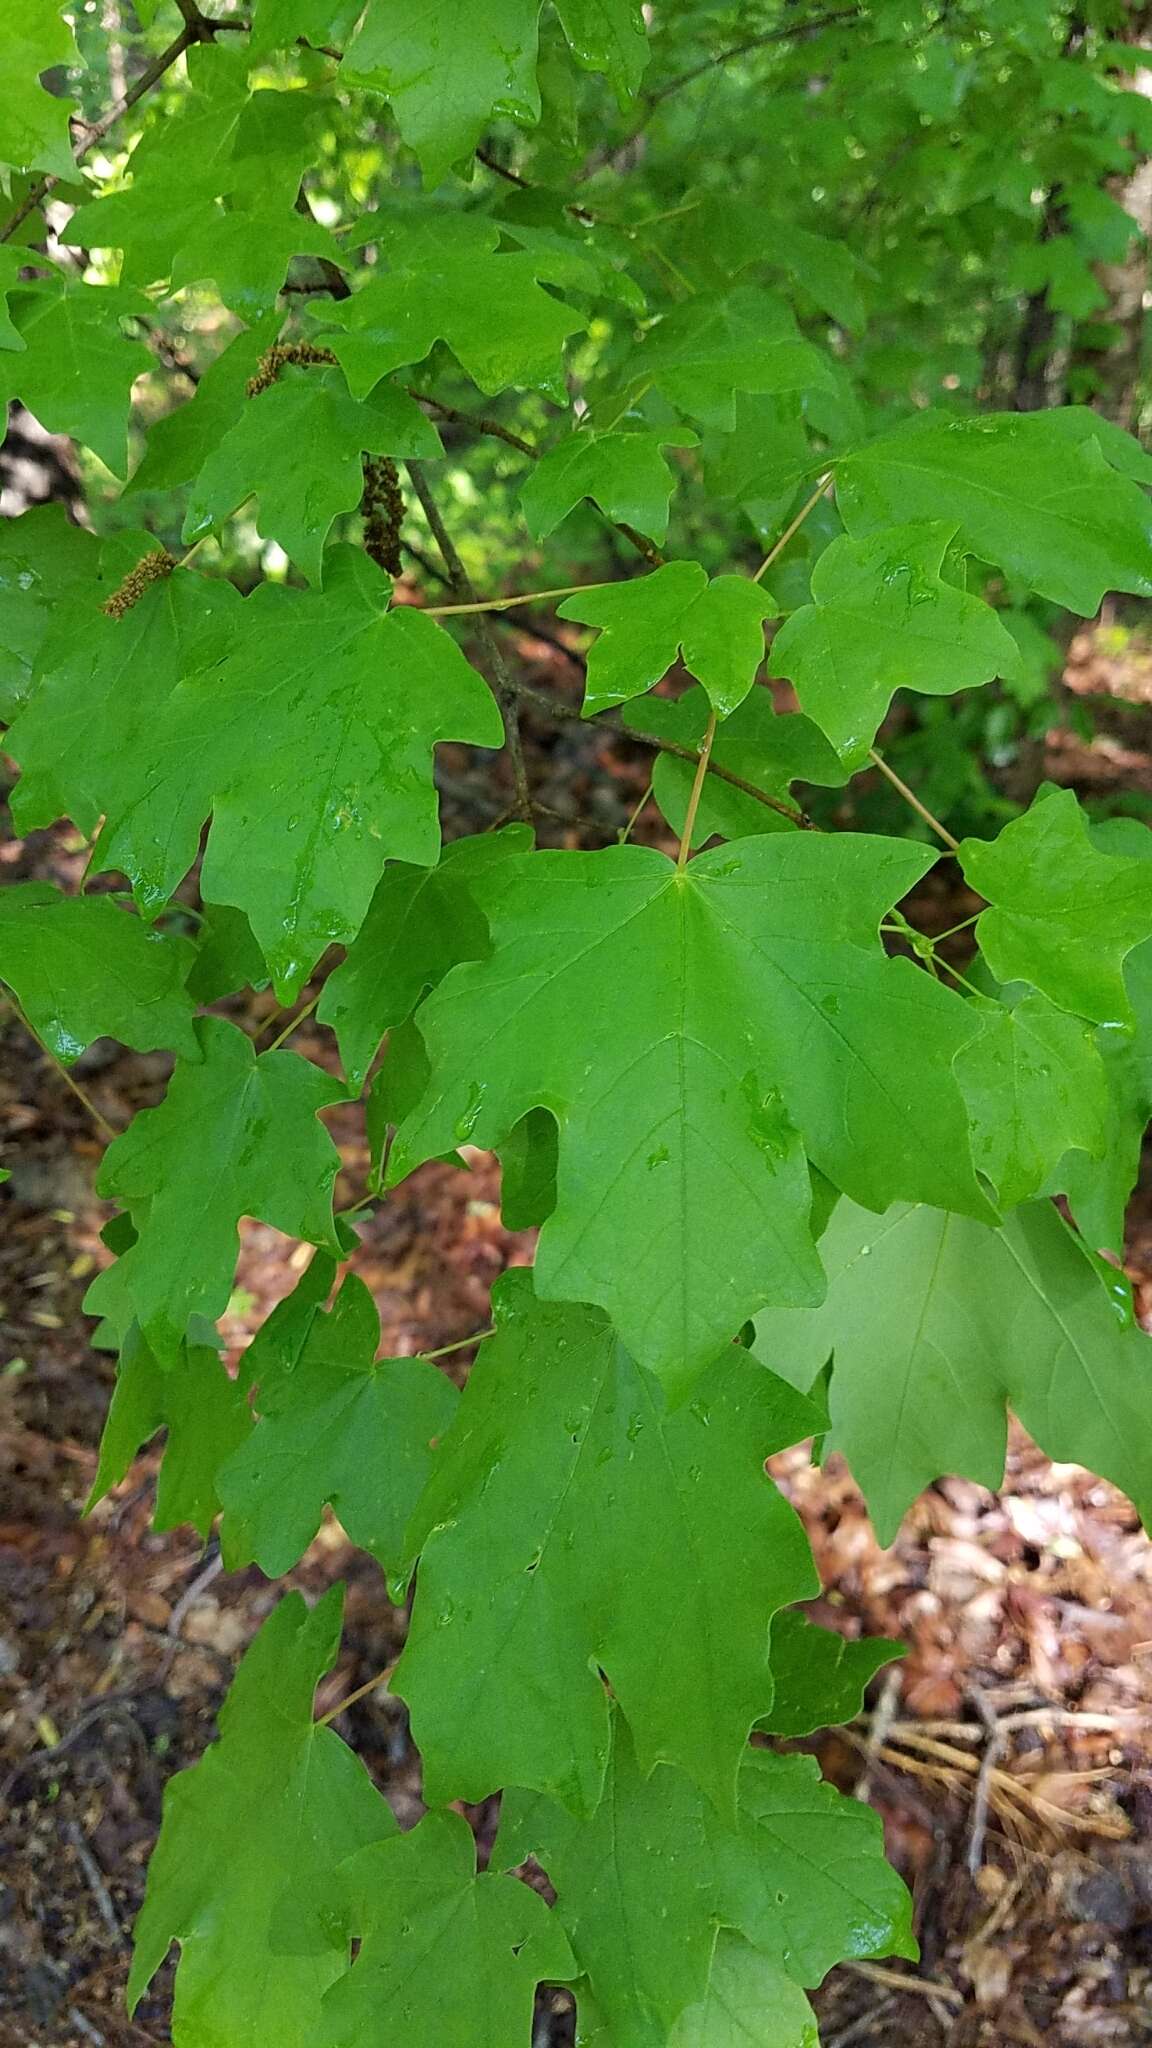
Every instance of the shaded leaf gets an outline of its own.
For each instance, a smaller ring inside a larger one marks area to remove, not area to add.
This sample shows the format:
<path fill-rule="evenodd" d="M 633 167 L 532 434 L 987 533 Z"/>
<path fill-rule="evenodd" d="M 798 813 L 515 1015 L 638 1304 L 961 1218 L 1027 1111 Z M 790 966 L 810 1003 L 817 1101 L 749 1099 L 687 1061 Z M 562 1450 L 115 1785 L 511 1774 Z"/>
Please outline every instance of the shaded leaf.
<path fill-rule="evenodd" d="M 338 1865 L 356 1851 L 395 1832 L 393 1816 L 357 1758 L 332 1731 L 312 1722 L 312 1693 L 338 1652 L 343 1588 L 334 1585 L 310 1613 L 295 1591 L 279 1602 L 244 1657 L 220 1717 L 220 1738 L 193 1768 L 179 1773 L 166 1788 L 160 1841 L 151 1861 L 128 1989 L 129 2009 L 134 2009 L 174 1940 L 181 1944 L 172 2039 L 180 2048 L 263 2048 L 309 2048 L 325 1989 L 347 1966 L 349 1935 L 334 1883 Z"/>
<path fill-rule="evenodd" d="M 1003 1480 L 1007 1404 L 1050 1457 L 1084 1463 L 1126 1491 L 1144 1515 L 1152 1509 L 1152 1470 L 1145 1419 L 1152 1388 L 1152 1348 L 1144 1333 L 1123 1320 L 1095 1268 L 1054 1208 L 1044 1201 L 1019 1208 L 999 1231 L 928 1207 L 896 1207 L 881 1219 L 841 1200 L 821 1241 L 830 1285 L 826 1304 L 811 1314 L 771 1312 L 757 1319 L 756 1353 L 774 1371 L 807 1390 L 832 1355 L 830 1447 L 842 1450 L 864 1492 L 881 1542 L 891 1542 L 906 1508 L 924 1487 L 944 1473 L 958 1473 L 994 1490 Z"/>
<path fill-rule="evenodd" d="M 597 1310 L 535 1301 L 529 1275 L 514 1271 L 494 1291 L 498 1335 L 483 1346 L 409 1532 L 421 1560 L 413 1620 L 393 1687 L 409 1702 L 430 1798 L 479 1800 L 504 1782 L 550 1790 L 578 1811 L 591 1812 L 599 1799 L 609 1744 L 609 1710 L 600 1669 L 628 1719 L 644 1769 L 661 1759 L 678 1761 L 722 1807 L 731 1804 L 737 1762 L 752 1723 L 771 1701 L 768 1624 L 779 1606 L 814 1590 L 807 1546 L 797 1520 L 763 1470 L 767 1454 L 807 1435 L 821 1417 L 733 1346 L 714 1359 L 690 1404 L 667 1413 L 658 1385 L 633 1363 Z"/>
<path fill-rule="evenodd" d="M 56 1058 L 71 1065 L 95 1039 L 108 1036 L 141 1051 L 167 1047 L 195 1061 L 200 1054 L 193 1026 L 193 1002 L 184 985 L 194 955 L 189 941 L 155 931 L 106 896 L 67 897 L 48 883 L 33 881 L 8 886 L 0 894 L 0 978 L 14 991 L 31 1024 Z"/>

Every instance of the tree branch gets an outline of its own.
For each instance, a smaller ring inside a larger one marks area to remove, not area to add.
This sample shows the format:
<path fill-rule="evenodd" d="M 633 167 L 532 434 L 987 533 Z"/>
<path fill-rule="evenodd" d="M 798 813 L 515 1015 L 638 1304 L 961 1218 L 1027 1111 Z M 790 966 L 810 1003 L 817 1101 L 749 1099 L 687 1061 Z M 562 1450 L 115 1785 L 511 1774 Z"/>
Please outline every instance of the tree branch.
<path fill-rule="evenodd" d="M 476 630 L 491 670 L 494 685 L 504 716 L 509 757 L 512 768 L 519 816 L 530 822 L 534 813 L 518 721 L 517 692 L 500 647 L 488 619 L 482 613 L 477 615 Z M 475 602 L 475 594 L 461 558 L 445 526 L 428 483 L 422 463 L 410 459 L 405 465 L 443 560 L 452 586 L 464 602 Z"/>

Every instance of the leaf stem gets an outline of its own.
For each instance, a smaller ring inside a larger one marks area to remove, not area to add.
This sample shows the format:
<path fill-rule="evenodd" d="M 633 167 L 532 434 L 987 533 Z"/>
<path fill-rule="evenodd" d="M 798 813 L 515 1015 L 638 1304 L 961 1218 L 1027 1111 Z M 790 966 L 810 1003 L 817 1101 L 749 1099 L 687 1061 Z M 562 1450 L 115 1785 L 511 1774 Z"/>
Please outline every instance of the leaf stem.
<path fill-rule="evenodd" d="M 420 1359 L 429 1362 L 481 1343 L 495 1334 L 494 1325 L 488 1328 L 430 1351 L 423 1351 L 415 1355 Z"/>
<path fill-rule="evenodd" d="M 322 1728 L 327 1726 L 360 1700 L 376 1689 L 390 1680 L 394 1673 L 399 1660 L 397 1658 L 387 1667 L 344 1698 L 314 1723 L 315 1727 Z"/>
<path fill-rule="evenodd" d="M 426 608 L 426 616 L 435 617 L 500 612 L 535 602 L 567 597 L 585 590 L 600 587 L 601 583 L 584 583 L 582 584 L 529 592 L 509 597 L 480 600 Z"/>
<path fill-rule="evenodd" d="M 622 845 L 627 843 L 637 822 L 653 794 L 654 786 L 653 780 L 650 779 L 644 791 L 618 836 L 618 844 Z"/>
<path fill-rule="evenodd" d="M 909 805 L 937 835 L 952 853 L 958 853 L 960 843 L 923 803 L 909 786 L 884 760 L 876 749 L 869 749 L 869 759 L 875 765 Z"/>
<path fill-rule="evenodd" d="M 260 1057 L 279 1049 L 287 1039 L 317 1008 L 323 993 L 322 988 L 292 1017 L 288 1021 L 268 1045 L 263 1050 Z"/>
<path fill-rule="evenodd" d="M 771 548 L 752 578 L 752 582 L 759 582 L 783 551 L 824 495 L 832 479 L 832 472 L 828 471 L 820 479 L 808 499 Z"/>
<path fill-rule="evenodd" d="M 678 871 L 684 871 L 691 848 L 691 842 L 718 722 L 715 710 L 710 712 L 698 759 L 696 771 L 690 795 L 676 863 Z"/>
<path fill-rule="evenodd" d="M 6 1004 L 54 1067 L 105 1138 L 110 1141 L 115 1140 L 118 1133 L 59 1058 L 44 1041 L 32 1025 L 14 996 L 6 991 L 0 991 L 0 1002 Z"/>

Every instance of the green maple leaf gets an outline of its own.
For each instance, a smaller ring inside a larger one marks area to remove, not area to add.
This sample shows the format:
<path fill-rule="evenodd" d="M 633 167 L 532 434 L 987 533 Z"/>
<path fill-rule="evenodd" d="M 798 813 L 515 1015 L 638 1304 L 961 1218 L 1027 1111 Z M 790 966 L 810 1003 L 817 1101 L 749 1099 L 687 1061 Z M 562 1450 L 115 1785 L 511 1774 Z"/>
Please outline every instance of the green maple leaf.
<path fill-rule="evenodd" d="M 701 1999 L 681 2012 L 668 2036 L 668 2048 L 820 2048 L 816 2018 L 805 1995 L 780 1966 L 737 1935 L 720 1930 L 709 1966 L 706 1989 Z M 611 2048 L 610 2040 L 587 2029 L 582 2036 L 590 2048 Z"/>
<path fill-rule="evenodd" d="M 1152 509 L 1138 484 L 1115 470 L 1117 448 L 1094 414 L 1073 409 L 1067 411 L 959 416 L 940 413 L 921 415 L 837 463 L 837 501 L 850 533 L 863 534 L 887 525 L 941 519 L 956 524 L 963 547 L 1025 581 L 1035 592 L 1087 617 L 1095 614 L 1105 593 L 1116 590 L 1152 595 Z"/>
<path fill-rule="evenodd" d="M 74 64 L 78 55 L 71 26 L 65 23 L 58 0 L 7 0 L 0 32 L 0 162 L 14 170 L 45 172 L 65 180 L 75 173 L 68 118 L 73 101 L 50 94 L 39 85 L 40 75 L 56 67 Z"/>
<path fill-rule="evenodd" d="M 1003 1477 L 1007 1404 L 1050 1457 L 1087 1464 L 1126 1491 L 1146 1516 L 1152 1508 L 1152 1475 L 1146 1421 L 1152 1378 L 1149 1338 L 1120 1318 L 1100 1276 L 1054 1208 L 1045 1201 L 1024 1206 L 999 1231 L 929 1207 L 895 1207 L 883 1220 L 841 1201 L 821 1241 L 830 1285 L 824 1307 L 808 1315 L 770 1312 L 757 1321 L 757 1356 L 796 1385 L 807 1389 L 832 1354 L 830 1446 L 842 1450 L 865 1494 L 881 1542 L 892 1541 L 906 1507 L 925 1486 L 944 1473 L 959 1473 L 995 1490 Z"/>
<path fill-rule="evenodd" d="M 824 353 L 803 338 L 787 305 L 773 294 L 755 286 L 741 286 L 721 298 L 702 296 L 676 307 L 657 324 L 636 356 L 632 387 L 657 386 L 673 404 L 700 422 L 730 430 L 734 425 L 737 393 L 778 394 L 835 388 L 835 376 Z"/>
<path fill-rule="evenodd" d="M 967 882 L 992 904 L 980 916 L 975 933 L 992 972 L 999 982 L 1026 981 L 1059 1005 L 1101 1024 L 1131 1026 L 1134 1014 L 1124 984 L 1123 962 L 1135 947 L 1152 936 L 1152 865 L 1146 860 L 1099 852 L 1092 842 L 1078 800 L 1071 790 L 1041 792 L 1028 811 L 1003 829 L 995 841 L 964 840 L 959 856 Z"/>
<path fill-rule="evenodd" d="M 11 722 L 31 694 L 45 640 L 60 637 L 52 630 L 64 621 L 66 631 L 73 631 L 73 605 L 91 598 L 98 585 L 100 546 L 89 532 L 72 522 L 61 504 L 35 505 L 21 515 L 0 521 L 0 717 Z"/>
<path fill-rule="evenodd" d="M 540 119 L 540 100 L 536 72 L 540 0 L 484 0 L 464 22 L 449 0 L 432 0 L 417 14 L 396 0 L 372 0 L 347 50 L 343 72 L 356 83 L 388 94 L 403 138 L 418 156 L 428 187 L 440 182 L 453 165 L 470 156 L 495 112 L 528 126 Z M 606 72 L 622 95 L 635 91 L 647 57 L 643 20 L 631 0 L 559 0 L 557 10 L 575 57 L 588 68 Z"/>
<path fill-rule="evenodd" d="M 7 301 L 10 293 L 19 289 L 21 270 L 27 267 L 27 251 L 17 246 L 3 243 L 0 247 L 0 349 L 22 351 L 26 346 L 23 336 L 12 320 Z"/>
<path fill-rule="evenodd" d="M 466 2042 L 469 2048 L 501 2048 L 530 2038 L 536 1987 L 541 1980 L 560 1981 L 573 1975 L 573 1957 L 556 1915 L 530 1886 L 502 1873 L 476 1874 L 476 1845 L 467 1821 L 455 1813 L 428 1813 L 413 1830 L 361 1850 L 341 1866 L 338 1881 L 361 1944 L 354 1964 L 324 1997 L 319 2038 L 327 2048 L 363 2048 L 370 2041 L 402 2040 L 407 2048 L 441 2048 L 448 2042 Z"/>
<path fill-rule="evenodd" d="M 763 620 L 775 611 L 775 600 L 747 577 L 726 574 L 710 578 L 697 562 L 668 563 L 650 575 L 627 582 L 597 586 L 567 600 L 558 608 L 560 616 L 603 629 L 589 653 L 584 708 L 585 716 L 643 694 L 666 673 L 682 652 L 685 666 L 702 682 L 715 712 L 724 717 L 747 696 L 764 655 Z"/>
<path fill-rule="evenodd" d="M 48 431 L 73 437 L 91 448 L 117 477 L 125 476 L 127 465 L 127 435 L 134 378 L 155 365 L 153 355 L 139 342 L 127 339 L 120 330 L 119 319 L 143 308 L 138 296 L 113 287 L 78 284 L 64 288 L 28 288 L 13 296 L 12 315 L 25 349 L 0 351 L 0 404 L 19 398 Z"/>
<path fill-rule="evenodd" d="M 317 1682 L 333 1663 L 339 1644 L 342 1588 L 335 1585 L 309 1613 L 298 1592 L 281 1600 L 246 1653 L 220 1717 L 220 1738 L 193 1768 L 179 1773 L 166 1788 L 160 1841 L 150 1864 L 145 1900 L 137 1924 L 127 2000 L 133 2010 L 174 1941 L 181 1943 L 172 2040 L 180 2048 L 310 2048 L 324 1992 L 347 1966 L 349 1937 L 335 1893 L 335 1871 L 354 1852 L 393 1833 L 396 1822 L 359 1761 L 331 1730 L 312 1722 L 312 1699 Z"/>
<path fill-rule="evenodd" d="M 363 10 L 363 0 L 255 0 L 250 46 L 252 58 L 264 57 L 272 51 L 296 43 L 299 38 L 315 47 L 344 48 Z"/>
<path fill-rule="evenodd" d="M 482 392 L 493 394 L 511 386 L 537 387 L 566 403 L 559 358 L 565 339 L 585 326 L 584 316 L 543 289 L 536 279 L 548 269 L 547 259 L 521 249 L 497 255 L 500 224 L 457 214 L 411 229 L 403 222 L 380 228 L 391 266 L 387 274 L 370 280 L 345 301 L 314 309 L 317 327 L 341 363 L 354 396 L 363 397 L 390 371 L 422 362 L 437 342 L 444 341 Z"/>
<path fill-rule="evenodd" d="M 168 1047 L 194 1060 L 200 1055 L 193 1025 L 193 1004 L 184 984 L 194 956 L 189 941 L 155 932 L 106 897 L 66 897 L 49 884 L 32 881 L 7 887 L 0 896 L 0 979 L 13 989 L 30 1023 L 56 1058 L 69 1065 L 96 1039 L 106 1035 L 142 1051 Z"/>
<path fill-rule="evenodd" d="M 105 813 L 95 864 L 129 874 L 142 910 L 158 910 L 194 862 L 204 819 L 213 814 L 201 875 L 206 897 L 246 912 L 282 1000 L 290 1001 L 327 945 L 355 936 L 388 856 L 429 864 L 439 852 L 439 826 L 430 759 L 434 742 L 451 737 L 493 747 L 501 744 L 504 723 L 486 686 L 447 634 L 411 607 L 388 611 L 389 581 L 357 548 L 330 549 L 322 595 L 263 585 L 246 602 L 190 575 L 174 611 L 141 603 L 96 644 L 102 683 L 79 710 L 65 675 L 58 690 L 42 690 L 8 739 L 32 784 L 16 801 L 22 819 L 71 814 L 82 825 Z M 160 664 L 140 686 L 135 667 L 146 632 L 156 640 Z M 61 700 L 76 729 L 76 744 L 54 724 Z M 95 746 L 87 745 L 100 707 L 106 720 Z M 165 592 L 186 581 L 174 575 Z"/>
<path fill-rule="evenodd" d="M 799 226 L 781 211 L 778 195 L 770 191 L 743 198 L 731 192 L 687 202 L 672 232 L 667 252 L 701 289 L 719 289 L 751 264 L 766 265 L 800 284 L 806 296 L 842 326 L 857 331 L 865 325 L 866 313 L 861 284 L 865 269 L 845 243 L 832 240 Z"/>
<path fill-rule="evenodd" d="M 393 1684 L 410 1705 L 429 1798 L 481 1799 L 503 1782 L 549 1790 L 586 1814 L 597 1806 L 609 1747 L 609 1710 L 600 1669 L 629 1722 L 643 1766 L 676 1760 L 723 1806 L 731 1804 L 737 1762 L 753 1721 L 770 1704 L 769 1625 L 779 1606 L 814 1590 L 807 1546 L 795 1517 L 764 1472 L 765 1456 L 819 1427 L 819 1411 L 802 1406 L 734 1346 L 713 1361 L 690 1404 L 667 1413 L 658 1385 L 629 1359 L 603 1316 L 593 1309 L 536 1302 L 528 1274 L 507 1273 L 494 1293 L 498 1335 L 484 1345 L 409 1531 L 410 1547 L 421 1554 L 411 1632 Z"/>
<path fill-rule="evenodd" d="M 1107 1082 L 1104 1148 L 1099 1159 L 1082 1150 L 1070 1153 L 1053 1174 L 1046 1191 L 1066 1191 L 1078 1225 L 1094 1248 L 1123 1256 L 1125 1210 L 1140 1169 L 1143 1140 L 1152 1111 L 1152 939 L 1129 952 L 1125 964 L 1125 983 L 1136 1022 L 1131 1033 L 1104 1026 L 1096 1034 Z M 1133 859 L 1152 859 L 1152 836 L 1137 820 L 1114 818 L 1090 827 L 1091 842 L 1101 852 Z"/>
<path fill-rule="evenodd" d="M 607 1310 L 634 1356 L 681 1386 L 765 1299 L 812 1303 L 822 1288 L 809 1231 L 810 1193 L 802 1151 L 836 1184 L 877 1207 L 911 1192 L 988 1216 L 967 1155 L 967 1116 L 950 1065 L 977 1025 L 961 999 L 905 961 L 884 959 L 875 935 L 879 916 L 925 872 L 935 856 L 906 842 L 788 833 L 733 842 L 678 869 L 661 853 L 630 846 L 595 853 L 543 852 L 505 863 L 483 882 L 481 900 L 493 938 L 491 958 L 455 967 L 417 1013 L 433 1079 L 395 1138 L 390 1180 L 465 1140 L 497 1148 L 529 1109 L 548 1108 L 560 1123 L 558 1203 L 541 1236 L 536 1279 L 545 1298 L 592 1300 Z"/>
<path fill-rule="evenodd" d="M 527 826 L 509 826 L 499 832 L 475 835 L 446 846 L 437 867 L 418 868 L 404 863 L 390 863 L 379 883 L 363 923 L 342 964 L 327 978 L 317 1016 L 334 1030 L 350 1086 L 359 1092 L 384 1035 L 405 1022 L 426 990 L 438 984 L 450 967 L 462 960 L 481 957 L 488 949 L 487 925 L 473 892 L 472 883 L 496 864 L 530 849 L 533 834 Z"/>
<path fill-rule="evenodd" d="M 735 1823 L 717 1814 L 683 1773 L 663 1765 L 646 1778 L 617 1719 L 610 1782 L 595 1815 L 580 1821 L 550 1800 L 507 1791 L 492 1862 L 503 1868 L 535 1855 L 558 1892 L 556 1912 L 570 1939 L 602 2030 L 592 2041 L 662 2048 L 679 2018 L 706 1998 L 718 1929 L 734 1932 L 798 1986 L 814 1986 L 841 1958 L 889 1953 L 915 1956 L 908 1893 L 883 1858 L 879 1817 L 822 1782 L 814 1758 L 755 1750 L 744 1753 Z"/>
<path fill-rule="evenodd" d="M 199 1064 L 178 1064 L 162 1104 L 139 1115 L 106 1152 L 98 1184 L 102 1194 L 125 1203 L 140 1235 L 115 1269 L 97 1279 L 89 1294 L 94 1313 L 102 1313 L 107 1300 L 127 1291 L 147 1341 L 163 1364 L 177 1351 L 192 1314 L 214 1319 L 224 1311 L 232 1287 L 240 1217 L 250 1214 L 286 1233 L 340 1251 L 332 1220 L 330 1196 L 340 1157 L 316 1113 L 341 1096 L 340 1085 L 294 1053 L 273 1051 L 256 1058 L 250 1038 L 223 1019 L 207 1018 L 196 1026 L 203 1056 Z"/>
<path fill-rule="evenodd" d="M 230 906 L 203 903 L 197 935 L 196 956 L 185 985 L 197 1003 L 207 1006 L 249 986 L 258 990 L 268 985 L 269 978 L 266 963 L 245 916 Z"/>
<path fill-rule="evenodd" d="M 852 769 L 840 760 L 817 725 L 800 713 L 777 714 L 769 691 L 754 689 L 718 728 L 710 759 L 776 798 L 791 802 L 795 780 L 836 787 L 847 781 Z M 715 835 L 729 839 L 793 829 L 787 819 L 715 775 L 708 775 L 701 793 L 691 842 L 696 848 Z M 704 689 L 694 687 L 675 700 L 649 696 L 628 707 L 628 725 L 696 750 L 705 736 L 710 706 Z M 682 835 L 695 776 L 694 764 L 662 752 L 654 759 L 652 793 L 676 835 Z"/>
<path fill-rule="evenodd" d="M 211 1342 L 183 1344 L 174 1364 L 160 1366 L 136 1324 L 132 1324 L 122 1348 L 115 1387 L 101 1439 L 98 1468 L 86 1506 L 86 1513 L 125 1477 L 139 1451 L 162 1427 L 168 1432 L 157 1488 L 153 1527 L 163 1532 L 189 1522 L 206 1540 L 222 1504 L 218 1486 L 219 1470 L 252 1430 L 247 1372 L 233 1379 L 226 1370 L 215 1346 Z"/>
<path fill-rule="evenodd" d="M 69 617 L 69 632 L 55 636 L 38 661 L 40 673 L 4 744 L 24 770 L 12 797 L 13 814 L 23 832 L 67 815 L 87 834 L 94 833 L 102 815 L 113 816 L 134 802 L 138 785 L 138 756 L 158 744 L 169 700 L 180 678 L 220 659 L 240 615 L 240 594 L 229 584 L 180 571 L 150 588 L 122 619 L 108 618 L 99 609 L 99 591 L 88 593 L 83 610 Z M 148 904 L 153 912 L 166 902 L 171 890 L 157 891 Z"/>
<path fill-rule="evenodd" d="M 271 309 L 293 255 L 309 253 L 341 264 L 341 247 L 323 225 L 293 210 L 303 174 L 316 161 L 323 110 L 310 93 L 249 90 L 246 54 L 216 47 L 194 46 L 188 54 L 189 90 L 176 109 L 153 119 L 129 161 L 129 189 L 101 196 L 76 210 L 61 236 L 69 244 L 123 251 L 122 280 L 141 287 L 167 281 L 174 291 L 209 277 L 226 303 L 248 318 Z"/>
<path fill-rule="evenodd" d="M 770 1656 L 775 1691 L 770 1712 L 759 1720 L 759 1728 L 782 1738 L 795 1739 L 851 1721 L 861 1710 L 865 1689 L 878 1670 L 903 1654 L 903 1645 L 884 1638 L 847 1639 L 835 1631 L 819 1627 L 796 1609 L 789 1609 L 774 1618 Z"/>
<path fill-rule="evenodd" d="M 959 1054 L 955 1073 L 972 1111 L 975 1158 L 1007 1209 L 1045 1190 L 1064 1153 L 1077 1150 L 1101 1159 L 1107 1148 L 1108 1091 L 1104 1065 L 1092 1032 L 1080 1019 L 1056 1008 L 1043 997 L 1033 995 L 1010 1007 L 998 1002 L 978 1005 L 985 1027 Z"/>
<path fill-rule="evenodd" d="M 363 490 L 362 454 L 435 457 L 442 453 L 439 437 L 419 407 L 401 388 L 384 383 L 363 403 L 350 397 L 337 371 L 286 369 L 273 386 L 250 401 L 207 459 L 193 488 L 184 520 L 183 541 L 190 542 L 220 528 L 251 494 L 259 496 L 261 533 L 277 541 L 310 583 L 320 583 L 323 548 L 335 518 L 358 508 Z"/>
<path fill-rule="evenodd" d="M 534 467 L 520 493 L 525 520 L 534 538 L 543 541 L 586 497 L 594 500 L 608 517 L 631 525 L 661 543 L 667 534 L 669 503 L 677 480 L 661 452 L 664 447 L 692 445 L 687 430 L 664 429 L 647 432 L 576 432 L 545 454 Z"/>
<path fill-rule="evenodd" d="M 1019 670 L 1018 647 L 989 605 L 944 579 L 941 572 L 954 532 L 946 523 L 882 528 L 859 539 L 839 538 L 820 557 L 812 573 L 812 603 L 791 615 L 773 641 L 769 661 L 771 673 L 792 680 L 803 707 L 843 754 L 850 756 L 870 745 L 896 691 L 902 687 L 933 695 L 948 695 Z"/>
<path fill-rule="evenodd" d="M 794 502 L 800 485 L 812 483 L 828 467 L 829 457 L 813 449 L 798 399 L 737 394 L 732 431 L 711 433 L 704 442 L 704 477 L 712 496 L 739 504 L 759 535 L 776 533 Z"/>
<path fill-rule="evenodd" d="M 458 1396 L 453 1384 L 432 1364 L 412 1357 L 374 1361 L 380 1334 L 378 1313 L 362 1280 L 348 1276 L 331 1311 L 314 1316 L 291 1372 L 265 1383 L 256 1394 L 259 1424 L 220 1474 L 220 1493 L 225 1508 L 224 1545 L 230 1571 L 256 1561 L 269 1577 L 280 1576 L 295 1564 L 319 1529 L 324 1506 L 331 1504 L 352 1542 L 371 1552 L 391 1572 L 404 1562 L 404 1529 L 429 1474 L 435 1443 L 450 1424 Z"/>

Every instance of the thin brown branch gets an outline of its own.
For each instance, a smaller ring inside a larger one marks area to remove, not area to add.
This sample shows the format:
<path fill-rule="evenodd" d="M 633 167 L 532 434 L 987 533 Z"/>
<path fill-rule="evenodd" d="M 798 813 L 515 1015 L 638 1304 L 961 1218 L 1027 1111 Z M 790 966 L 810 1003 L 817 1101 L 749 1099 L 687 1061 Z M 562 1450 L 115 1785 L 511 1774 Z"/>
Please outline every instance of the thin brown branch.
<path fill-rule="evenodd" d="M 476 631 L 490 669 L 497 697 L 503 711 L 509 759 L 512 769 L 519 815 L 529 823 L 533 817 L 533 807 L 519 726 L 516 689 L 499 644 L 487 618 L 481 612 L 477 616 Z M 406 467 L 442 558 L 453 588 L 465 602 L 475 602 L 475 593 L 461 558 L 445 526 L 427 480 L 422 463 L 409 459 Z"/>
<path fill-rule="evenodd" d="M 630 726 L 613 713 L 599 713 L 590 723 L 594 729 L 609 731 L 654 751 L 669 754 L 697 767 L 701 758 L 699 751 Z M 710 758 L 707 772 L 740 791 L 801 829 L 820 830 L 801 809 L 769 794 Z M 564 720 L 585 722 L 579 707 L 522 682 L 514 682 L 513 687 L 519 697 L 547 716 Z"/>
<path fill-rule="evenodd" d="M 459 409 L 411 386 L 406 386 L 409 395 L 447 420 L 463 425 L 478 433 L 500 439 L 534 461 L 540 460 L 543 452 L 496 420 Z M 609 528 L 619 533 L 654 568 L 664 565 L 665 557 L 652 542 L 627 522 L 612 520 L 592 499 L 586 501 Z"/>
<path fill-rule="evenodd" d="M 501 178 L 522 189 L 532 189 L 529 181 L 516 172 L 501 163 L 482 148 L 476 148 L 475 153 L 476 159 L 486 168 Z"/>

